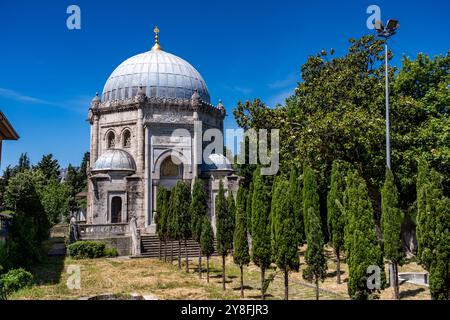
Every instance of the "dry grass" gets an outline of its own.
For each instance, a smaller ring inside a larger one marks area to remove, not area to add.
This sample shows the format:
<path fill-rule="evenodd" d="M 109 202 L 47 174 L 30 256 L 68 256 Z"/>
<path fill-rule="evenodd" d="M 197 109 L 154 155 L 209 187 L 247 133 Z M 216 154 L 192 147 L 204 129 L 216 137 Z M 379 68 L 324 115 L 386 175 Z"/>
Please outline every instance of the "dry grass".
<path fill-rule="evenodd" d="M 178 271 L 176 260 L 172 264 L 163 262 L 156 259 L 137 259 L 109 258 L 90 260 L 76 260 L 60 257 L 49 257 L 46 262 L 38 266 L 33 270 L 37 284 L 31 288 L 23 290 L 9 298 L 14 299 L 77 299 L 81 297 L 112 293 L 120 294 L 135 293 L 145 295 L 150 294 L 155 296 L 159 299 L 191 299 L 195 300 L 210 299 L 240 299 L 239 282 L 239 269 L 233 262 L 231 257 L 227 257 L 226 273 L 227 291 L 222 291 L 221 266 L 221 258 L 215 256 L 211 260 L 211 279 L 209 285 L 206 281 L 206 274 L 199 280 L 197 272 L 197 258 L 190 260 L 190 274 L 184 273 L 184 267 Z M 329 273 L 327 279 L 319 286 L 328 292 L 320 292 L 320 299 L 348 299 L 346 280 L 348 275 L 348 269 L 345 263 L 341 264 L 341 273 L 342 284 L 336 284 L 335 263 L 331 250 L 327 249 Z M 315 299 L 315 290 L 303 280 L 300 272 L 290 274 L 290 299 L 306 300 Z M 244 273 L 245 295 L 246 299 L 260 299 L 260 278 L 259 269 L 252 264 L 246 268 Z M 404 284 L 400 287 L 402 299 L 430 299 L 429 290 L 425 287 L 409 284 Z M 282 299 L 284 294 L 283 274 L 271 267 L 267 274 L 276 273 L 275 279 L 268 289 L 268 299 Z M 66 270 L 69 265 L 75 265 L 80 266 L 81 274 L 81 290 L 69 290 L 66 285 L 68 277 Z M 400 271 L 423 271 L 417 264 L 411 263 L 400 268 Z M 389 288 L 381 293 L 381 299 L 392 299 L 392 294 Z M 301 255 L 301 268 L 304 269 L 304 259 Z"/>

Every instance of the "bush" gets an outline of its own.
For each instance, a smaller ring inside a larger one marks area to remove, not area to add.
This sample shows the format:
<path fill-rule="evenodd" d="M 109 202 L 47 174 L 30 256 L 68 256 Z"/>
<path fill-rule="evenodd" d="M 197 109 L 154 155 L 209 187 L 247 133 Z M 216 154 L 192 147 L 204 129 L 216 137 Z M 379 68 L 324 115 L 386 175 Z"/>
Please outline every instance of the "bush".
<path fill-rule="evenodd" d="M 117 257 L 119 255 L 117 249 L 115 248 L 105 248 L 104 252 L 104 256 L 107 257 Z"/>
<path fill-rule="evenodd" d="M 78 241 L 71 244 L 67 247 L 67 251 L 69 256 L 76 259 L 93 258 L 99 258 L 104 256 L 106 247 L 105 243 L 93 241 Z"/>
<path fill-rule="evenodd" d="M 5 299 L 9 295 L 14 292 L 26 287 L 30 287 L 33 282 L 33 275 L 29 272 L 21 268 L 17 269 L 13 269 L 8 272 L 0 277 L 0 298 Z"/>

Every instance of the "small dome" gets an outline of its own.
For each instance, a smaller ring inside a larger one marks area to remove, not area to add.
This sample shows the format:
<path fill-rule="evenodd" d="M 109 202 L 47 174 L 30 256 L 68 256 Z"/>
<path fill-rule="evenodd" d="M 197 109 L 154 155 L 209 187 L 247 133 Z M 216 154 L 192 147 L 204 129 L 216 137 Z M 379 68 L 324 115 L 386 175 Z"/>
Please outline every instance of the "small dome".
<path fill-rule="evenodd" d="M 155 48 L 147 52 L 136 55 L 122 62 L 112 73 L 105 84 L 101 100 L 106 101 L 133 98 L 137 95 L 139 87 L 142 87 L 147 97 L 190 99 L 194 92 L 197 91 L 203 101 L 210 103 L 210 98 L 206 84 L 202 77 L 194 67 L 184 60 L 159 48 Z"/>
<path fill-rule="evenodd" d="M 211 171 L 215 170 L 222 171 L 233 171 L 231 163 L 228 158 L 221 154 L 212 154 L 208 156 L 209 164 L 205 162 L 203 165 L 203 170 L 206 171 Z"/>
<path fill-rule="evenodd" d="M 111 149 L 102 154 L 95 163 L 94 167 L 92 171 L 125 171 L 136 172 L 136 166 L 135 162 L 133 158 L 130 154 L 123 150 L 117 149 Z"/>

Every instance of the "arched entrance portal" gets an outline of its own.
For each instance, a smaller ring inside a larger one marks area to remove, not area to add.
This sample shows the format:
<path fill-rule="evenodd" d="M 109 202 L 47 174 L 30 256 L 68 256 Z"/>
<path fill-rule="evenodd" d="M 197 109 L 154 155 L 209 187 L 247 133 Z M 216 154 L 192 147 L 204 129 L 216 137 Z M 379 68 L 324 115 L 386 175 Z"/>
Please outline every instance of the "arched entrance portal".
<path fill-rule="evenodd" d="M 119 223 L 121 222 L 122 210 L 122 198 L 117 196 L 115 197 L 113 197 L 111 201 L 111 223 Z"/>

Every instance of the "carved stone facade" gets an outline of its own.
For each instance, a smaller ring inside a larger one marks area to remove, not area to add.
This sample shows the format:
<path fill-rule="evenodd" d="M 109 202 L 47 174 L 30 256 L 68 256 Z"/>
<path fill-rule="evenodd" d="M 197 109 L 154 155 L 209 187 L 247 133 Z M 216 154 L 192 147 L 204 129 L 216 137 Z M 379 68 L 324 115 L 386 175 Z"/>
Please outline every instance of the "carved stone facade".
<path fill-rule="evenodd" d="M 223 122 L 225 115 L 225 110 L 221 104 L 214 106 L 202 99 L 196 88 L 190 99 L 176 97 L 164 96 L 168 90 L 156 88 L 153 82 L 154 74 L 149 74 L 147 80 L 136 90 L 131 90 L 127 87 L 125 92 L 136 93 L 125 99 L 112 99 L 110 95 L 121 90 L 116 80 L 114 85 L 107 83 L 104 92 L 108 93 L 107 100 L 104 93 L 102 99 L 97 95 L 93 100 L 89 109 L 89 120 L 91 127 L 90 157 L 87 210 L 87 225 L 96 226 L 115 224 L 127 224 L 135 220 L 139 234 L 155 233 L 156 194 L 159 187 L 171 189 L 180 179 L 191 183 L 195 178 L 203 179 L 208 196 L 208 205 L 211 221 L 215 226 L 214 200 L 218 190 L 219 181 L 223 181 L 226 190 L 235 194 L 238 188 L 238 177 L 234 175 L 230 164 L 205 166 L 202 157 L 205 145 L 196 128 L 201 122 L 201 137 L 207 129 L 213 128 L 223 131 Z M 169 54 L 165 57 L 164 52 L 157 48 L 143 54 L 147 54 L 146 61 L 158 56 L 158 70 L 171 69 L 160 61 L 172 61 L 174 56 Z M 203 81 L 199 75 L 190 70 L 191 66 L 184 62 L 187 67 L 180 68 L 175 76 L 179 78 L 196 77 Z M 206 90 L 206 84 L 201 84 L 202 96 L 209 98 L 209 94 Z M 120 66 L 114 72 L 114 79 L 122 77 L 116 73 Z M 146 96 L 150 92 L 156 92 L 156 96 Z M 192 87 L 185 87 L 182 92 L 188 91 Z M 185 134 L 177 134 L 181 129 Z M 186 76 L 187 69 L 190 73 Z"/>

